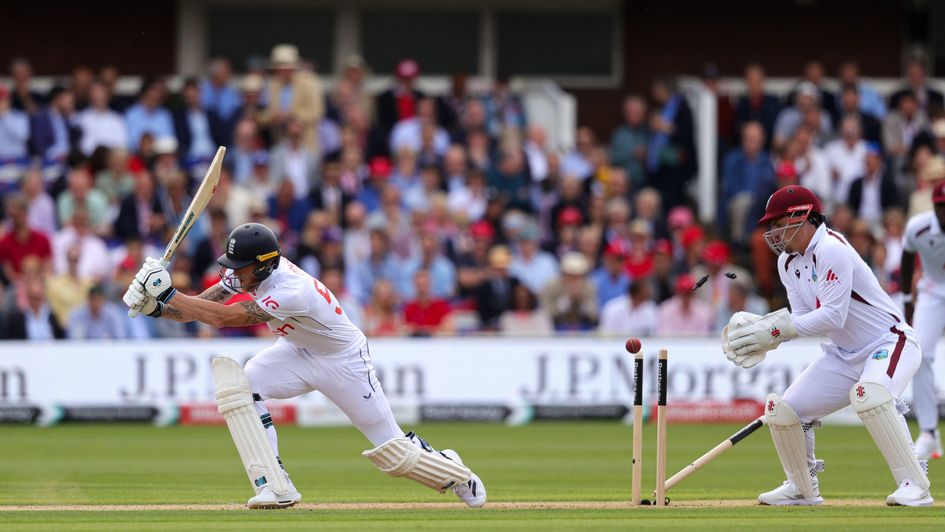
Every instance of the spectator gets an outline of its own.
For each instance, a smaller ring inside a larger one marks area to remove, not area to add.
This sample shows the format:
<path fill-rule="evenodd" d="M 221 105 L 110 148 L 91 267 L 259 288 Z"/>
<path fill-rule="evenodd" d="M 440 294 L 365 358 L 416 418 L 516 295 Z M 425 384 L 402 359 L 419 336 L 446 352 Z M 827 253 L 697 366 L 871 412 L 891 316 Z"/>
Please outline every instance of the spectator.
<path fill-rule="evenodd" d="M 14 58 L 10 64 L 10 76 L 13 85 L 12 92 L 12 108 L 22 112 L 27 115 L 31 115 L 40 111 L 41 107 L 45 104 L 45 100 L 40 93 L 32 90 L 32 81 L 33 71 L 31 63 L 26 58 Z"/>
<path fill-rule="evenodd" d="M 155 192 L 155 185 L 153 177 L 147 172 L 140 172 L 135 178 L 135 186 L 133 194 L 126 196 L 121 202 L 118 216 L 114 225 L 116 236 L 123 240 L 133 237 L 143 240 L 153 238 L 160 241 L 165 223 L 164 210 L 160 199 Z"/>
<path fill-rule="evenodd" d="M 878 118 L 861 110 L 861 106 L 859 103 L 859 94 L 855 85 L 844 85 L 841 91 L 841 112 L 843 116 L 853 116 L 858 120 L 861 132 L 864 139 L 869 142 L 882 142 L 882 123 Z"/>
<path fill-rule="evenodd" d="M 422 133 L 424 128 L 433 128 L 433 148 L 437 156 L 443 156 L 449 147 L 450 139 L 446 131 L 437 125 L 436 116 L 436 109 L 434 100 L 430 98 L 422 98 L 416 104 L 416 109 L 414 115 L 398 121 L 394 126 L 390 134 L 390 153 L 396 153 L 406 149 L 413 152 L 420 152 L 422 145 Z"/>
<path fill-rule="evenodd" d="M 597 147 L 596 139 L 592 130 L 588 127 L 579 127 L 576 133 L 576 147 L 564 157 L 561 162 L 561 172 L 567 176 L 574 177 L 584 181 L 593 176 L 595 169 L 593 162 L 593 154 Z"/>
<path fill-rule="evenodd" d="M 475 221 L 481 219 L 485 212 L 487 204 L 488 194 L 485 175 L 480 170 L 473 170 L 468 173 L 468 177 L 465 184 L 458 185 L 451 189 L 448 195 L 448 208 L 454 217 L 469 221 Z"/>
<path fill-rule="evenodd" d="M 299 236 L 298 243 L 295 247 L 295 254 L 291 258 L 292 262 L 313 277 L 320 277 L 322 268 L 319 258 L 319 254 L 324 248 L 329 227 L 326 214 L 321 211 L 313 211 L 308 214 Z"/>
<path fill-rule="evenodd" d="M 814 191 L 824 203 L 829 204 L 833 197 L 833 179 L 828 161 L 823 151 L 813 141 L 813 135 L 810 129 L 805 127 L 799 127 L 790 141 L 795 145 L 787 151 L 797 154 L 793 160 L 793 166 L 800 184 Z"/>
<path fill-rule="evenodd" d="M 68 272 L 67 251 L 74 246 L 78 247 L 80 256 L 77 273 L 81 278 L 90 278 L 103 282 L 111 278 L 112 268 L 104 241 L 91 230 L 88 211 L 83 207 L 77 207 L 74 211 L 66 226 L 55 235 L 52 240 L 53 262 L 53 270 L 58 273 Z"/>
<path fill-rule="evenodd" d="M 650 336 L 655 333 L 657 325 L 657 304 L 652 300 L 650 282 L 643 281 L 629 285 L 626 294 L 612 299 L 606 303 L 601 311 L 601 317 L 599 330 L 601 334 L 612 336 Z"/>
<path fill-rule="evenodd" d="M 27 154 L 27 143 L 30 135 L 29 118 L 24 112 L 11 107 L 10 93 L 5 85 L 0 84 L 0 167 L 10 164 L 24 165 Z"/>
<path fill-rule="evenodd" d="M 82 134 L 76 120 L 73 94 L 67 89 L 60 87 L 54 87 L 49 94 L 50 103 L 46 109 L 31 115 L 30 124 L 30 148 L 32 153 L 37 155 L 43 160 L 44 164 L 53 164 L 60 166 L 64 164 L 69 153 L 75 149 Z"/>
<path fill-rule="evenodd" d="M 273 148 L 270 158 L 270 171 L 277 181 L 286 180 L 291 181 L 296 199 L 302 199 L 318 188 L 318 155 L 305 140 L 306 134 L 303 123 L 290 116 L 285 122 L 285 138 Z"/>
<path fill-rule="evenodd" d="M 658 238 L 664 238 L 668 236 L 667 222 L 663 214 L 660 195 L 654 188 L 648 187 L 638 191 L 633 200 L 633 209 L 636 219 L 644 220 L 649 226 L 651 234 Z M 691 218 L 691 211 L 684 207 L 682 211 L 677 210 L 677 212 L 687 212 Z"/>
<path fill-rule="evenodd" d="M 68 337 L 74 340 L 122 339 L 126 337 L 123 313 L 120 308 L 106 299 L 104 288 L 100 285 L 94 285 L 89 289 L 87 304 L 78 308 L 72 313 L 68 323 Z"/>
<path fill-rule="evenodd" d="M 365 307 L 364 322 L 366 334 L 372 337 L 389 336 L 399 336 L 404 334 L 408 331 L 397 308 L 397 295 L 391 282 L 385 279 L 380 279 L 373 285 L 371 297 Z"/>
<path fill-rule="evenodd" d="M 945 179 L 945 159 L 941 156 L 937 155 L 929 159 L 925 164 L 921 166 L 918 172 L 917 189 L 910 194 L 908 208 L 908 217 L 910 218 L 922 212 L 925 212 L 933 208 L 932 195 L 932 190 L 934 186 Z"/>
<path fill-rule="evenodd" d="M 735 131 L 741 131 L 744 124 L 751 121 L 759 122 L 765 131 L 765 148 L 769 149 L 773 138 L 775 123 L 782 107 L 777 97 L 764 91 L 765 75 L 764 69 L 760 65 L 753 63 L 746 66 L 744 74 L 746 86 L 746 93 L 737 100 L 735 114 Z"/>
<path fill-rule="evenodd" d="M 867 148 L 867 153 L 865 159 L 865 172 L 851 183 L 848 196 L 846 202 L 858 218 L 865 220 L 874 226 L 879 226 L 882 221 L 883 213 L 888 209 L 898 206 L 898 194 L 896 185 L 891 176 L 885 169 L 880 145 L 871 142 Z"/>
<path fill-rule="evenodd" d="M 369 257 L 370 245 L 370 232 L 366 224 L 367 213 L 363 204 L 357 201 L 353 201 L 345 207 L 343 226 L 345 230 L 342 242 L 344 261 L 349 272 L 355 264 L 365 261 Z M 352 290 L 351 285 L 346 283 L 347 289 Z"/>
<path fill-rule="evenodd" d="M 626 294 L 628 288 L 631 283 L 630 278 L 624 267 L 624 262 L 626 258 L 626 251 L 623 246 L 618 243 L 606 245 L 603 255 L 602 265 L 591 275 L 591 281 L 598 296 L 598 309 L 603 308 L 608 301 Z"/>
<path fill-rule="evenodd" d="M 488 261 L 489 251 L 495 236 L 495 229 L 488 221 L 480 220 L 470 225 L 467 233 L 461 234 L 454 249 L 457 272 L 457 280 L 458 296 L 467 299 L 472 299 L 481 285 L 487 279 L 489 265 Z"/>
<path fill-rule="evenodd" d="M 533 183 L 537 183 L 546 179 L 549 174 L 549 167 L 547 147 L 547 135 L 545 130 L 541 125 L 534 124 L 528 127 L 526 140 L 523 146 L 523 150 L 525 155 L 528 173 Z"/>
<path fill-rule="evenodd" d="M 292 130 L 287 127 L 291 118 L 301 129 L 301 142 L 308 152 L 319 153 L 315 128 L 324 115 L 324 92 L 321 81 L 315 74 L 299 68 L 299 51 L 294 45 L 280 44 L 273 47 L 271 54 L 271 67 L 274 73 L 268 87 L 268 105 L 258 117 L 259 124 L 269 127 L 273 139 L 277 140 L 284 135 L 292 135 Z"/>
<path fill-rule="evenodd" d="M 241 184 L 247 183 L 253 174 L 254 162 L 259 156 L 268 157 L 262 145 L 256 123 L 252 120 L 244 118 L 238 121 L 233 132 L 233 140 L 226 153 L 225 164 L 231 169 L 234 182 Z"/>
<path fill-rule="evenodd" d="M 454 295 L 456 284 L 456 269 L 453 263 L 442 254 L 440 242 L 431 234 L 420 235 L 420 257 L 408 259 L 400 266 L 401 274 L 398 291 L 403 298 L 408 300 L 417 297 L 414 291 L 417 272 L 424 271 L 426 276 L 425 282 L 432 297 L 436 299 L 447 299 Z"/>
<path fill-rule="evenodd" d="M 517 132 L 525 131 L 526 119 L 524 105 L 520 97 L 512 92 L 510 88 L 510 74 L 501 71 L 496 77 L 492 91 L 483 99 L 487 116 L 487 127 L 490 135 L 497 138 L 505 131 L 510 130 Z"/>
<path fill-rule="evenodd" d="M 652 97 L 656 108 L 651 116 L 650 127 L 652 133 L 647 149 L 647 167 L 648 184 L 658 190 L 661 194 L 664 206 L 670 208 L 683 203 L 685 199 L 685 190 L 689 181 L 697 171 L 693 118 L 691 110 L 683 95 L 677 90 L 674 82 L 665 77 L 652 82 Z"/>
<path fill-rule="evenodd" d="M 106 166 L 94 176 L 95 188 L 105 195 L 110 205 L 115 206 L 119 205 L 121 200 L 133 192 L 136 184 L 135 178 L 128 169 L 129 163 L 127 150 L 123 146 L 106 150 Z"/>
<path fill-rule="evenodd" d="M 23 195 L 9 195 L 6 201 L 6 211 L 10 221 L 9 229 L 0 239 L 0 266 L 3 276 L 12 283 L 18 281 L 22 272 L 22 266 L 24 259 L 31 256 L 35 257 L 40 261 L 43 272 L 48 273 L 51 269 L 52 250 L 47 236 L 28 225 L 28 203 Z"/>
<path fill-rule="evenodd" d="M 411 336 L 418 337 L 424 337 L 436 335 L 449 334 L 454 331 L 454 324 L 450 315 L 451 311 L 449 304 L 445 299 L 437 298 L 432 294 L 430 274 L 427 270 L 421 269 L 414 274 L 413 279 L 415 297 L 403 306 L 404 322 Z"/>
<path fill-rule="evenodd" d="M 87 108 L 89 104 L 89 95 L 91 86 L 95 79 L 94 71 L 86 65 L 79 65 L 73 68 L 69 85 L 75 97 L 76 109 L 83 110 Z M 166 97 L 166 87 L 164 96 Z"/>
<path fill-rule="evenodd" d="M 530 184 L 525 174 L 525 165 L 524 156 L 521 150 L 505 150 L 500 154 L 498 165 L 488 173 L 488 183 L 490 188 L 505 201 L 507 209 L 517 209 L 525 211 L 531 210 L 530 193 Z"/>
<path fill-rule="evenodd" d="M 585 277 L 591 265 L 586 257 L 578 252 L 570 252 L 563 257 L 561 263 L 561 276 L 550 281 L 542 292 L 542 306 L 551 317 L 557 331 L 586 331 L 596 327 L 598 319 L 598 300 L 594 285 Z"/>
<path fill-rule="evenodd" d="M 92 99 L 93 88 L 97 81 L 100 81 L 104 86 L 106 90 L 106 96 L 107 106 L 117 113 L 123 113 L 135 102 L 132 97 L 118 93 L 117 86 L 120 76 L 119 70 L 114 65 L 105 65 L 100 71 L 99 76 L 99 80 L 92 79 L 89 83 L 87 90 L 83 95 L 83 107 L 77 106 L 77 110 L 84 111 L 91 105 Z M 126 142 L 119 145 L 123 147 L 128 147 Z"/>
<path fill-rule="evenodd" d="M 90 96 L 89 107 L 77 114 L 76 122 L 82 133 L 79 147 L 86 156 L 91 156 L 95 149 L 101 146 L 112 149 L 131 147 L 129 133 L 122 115 L 109 108 L 109 93 L 107 87 L 101 82 L 94 82 L 90 89 L 89 98 Z"/>
<path fill-rule="evenodd" d="M 815 123 L 813 131 L 817 134 L 822 134 L 831 130 L 831 120 L 828 114 L 821 110 L 818 98 L 821 93 L 815 85 L 809 82 L 803 82 L 797 87 L 794 97 L 794 102 L 792 106 L 786 107 L 778 114 L 774 129 L 773 148 L 779 150 L 784 147 L 788 140 L 805 121 L 805 115 L 811 114 Z"/>
<path fill-rule="evenodd" d="M 930 87 L 927 80 L 925 61 L 920 57 L 911 57 L 906 64 L 906 86 L 894 93 L 890 98 L 889 109 L 899 109 L 902 97 L 908 94 L 911 95 L 919 112 L 923 115 L 941 113 L 945 104 L 945 98 L 942 93 Z"/>
<path fill-rule="evenodd" d="M 844 202 L 848 196 L 851 182 L 864 174 L 867 149 L 867 144 L 862 138 L 859 123 L 856 117 L 847 115 L 840 123 L 840 137 L 828 143 L 824 151 L 833 179 L 833 200 L 836 204 Z"/>
<path fill-rule="evenodd" d="M 623 119 L 624 123 L 615 130 L 611 137 L 610 156 L 611 163 L 624 169 L 630 177 L 633 189 L 637 189 L 643 186 L 646 182 L 645 166 L 647 158 L 647 145 L 649 141 L 649 132 L 647 126 L 647 105 L 644 99 L 637 95 L 630 95 L 623 100 Z"/>
<path fill-rule="evenodd" d="M 176 140 L 172 116 L 168 110 L 163 106 L 164 97 L 166 91 L 162 82 L 157 80 L 145 80 L 137 102 L 128 109 L 125 114 L 125 120 L 128 131 L 129 141 L 129 149 L 137 152 L 145 133 L 149 133 L 156 139 L 168 137 Z"/>
<path fill-rule="evenodd" d="M 378 124 L 385 135 L 389 135 L 397 122 L 411 118 L 415 115 L 418 102 L 424 97 L 423 93 L 413 87 L 421 69 L 415 60 L 409 59 L 403 59 L 397 65 L 395 71 L 395 82 L 393 86 L 378 96 L 376 102 Z"/>
<path fill-rule="evenodd" d="M 58 322 L 66 325 L 73 311 L 87 302 L 89 291 L 94 283 L 91 279 L 80 276 L 78 270 L 81 252 L 79 246 L 72 246 L 66 252 L 67 270 L 63 272 L 46 278 L 46 292 L 48 296 L 48 302 Z"/>
<path fill-rule="evenodd" d="M 805 66 L 803 76 L 796 89 L 788 96 L 788 104 L 792 103 L 802 84 L 808 84 L 816 90 L 816 99 L 822 109 L 826 112 L 829 117 L 831 122 L 835 123 L 839 121 L 840 116 L 838 112 L 839 108 L 837 104 L 836 97 L 825 87 L 824 80 L 825 75 L 823 65 L 818 61 L 810 61 Z"/>
<path fill-rule="evenodd" d="M 751 282 L 744 278 L 739 277 L 731 281 L 728 290 L 726 300 L 722 301 L 722 305 L 719 310 L 713 332 L 720 333 L 724 327 L 728 324 L 732 315 L 737 312 L 747 312 L 759 315 L 763 315 L 768 313 L 769 307 L 766 301 L 759 296 L 751 292 Z"/>
<path fill-rule="evenodd" d="M 841 85 L 845 89 L 848 87 L 853 88 L 857 96 L 858 109 L 862 114 L 870 116 L 878 120 L 882 120 L 885 116 L 886 112 L 886 105 L 884 100 L 874 88 L 860 80 L 859 75 L 859 66 L 857 62 L 853 61 L 847 61 L 840 66 L 838 73 L 838 79 Z M 852 112 L 843 105 L 842 113 L 846 114 Z M 864 132 L 869 131 L 865 126 Z M 869 138 L 868 134 L 864 135 Z"/>
<path fill-rule="evenodd" d="M 202 283 L 204 279 L 214 277 L 219 268 L 215 260 L 226 252 L 225 246 L 230 230 L 230 226 L 226 212 L 218 207 L 209 211 L 210 227 L 207 235 L 197 243 L 195 251 L 191 265 L 192 269 L 190 273 L 192 279 Z"/>
<path fill-rule="evenodd" d="M 709 304 L 695 297 L 692 289 L 696 280 L 688 274 L 682 274 L 675 280 L 675 295 L 661 304 L 658 311 L 657 334 L 661 336 L 703 336 L 712 332 L 715 322 L 715 312 Z"/>
<path fill-rule="evenodd" d="M 361 110 L 368 121 L 372 121 L 375 116 L 375 104 L 374 99 L 368 91 L 365 85 L 365 79 L 368 74 L 368 67 L 362 57 L 356 54 L 351 54 L 345 60 L 341 78 L 350 88 L 351 93 L 349 105 L 357 106 Z"/>
<path fill-rule="evenodd" d="M 173 113 L 174 127 L 184 168 L 191 172 L 195 178 L 200 178 L 215 154 L 218 146 L 227 144 L 229 135 L 225 134 L 227 127 L 223 119 L 215 111 L 203 109 L 201 101 L 200 90 L 196 79 L 186 79 L 182 91 L 183 107 Z"/>
<path fill-rule="evenodd" d="M 415 181 L 403 191 L 403 198 L 404 206 L 411 212 L 415 211 L 428 212 L 431 206 L 431 200 L 436 195 L 442 193 L 441 176 L 439 167 L 432 165 L 424 165 L 420 170 L 419 179 Z"/>
<path fill-rule="evenodd" d="M 26 302 L 25 306 L 19 309 L 15 309 L 7 316 L 6 333 L 7 338 L 34 341 L 45 341 L 65 338 L 65 331 L 52 312 L 48 304 L 44 287 L 42 281 L 37 278 L 32 278 L 25 283 Z"/>
<path fill-rule="evenodd" d="M 354 296 L 366 306 L 369 302 L 372 287 L 382 280 L 393 282 L 397 278 L 398 272 L 396 260 L 391 250 L 390 238 L 387 231 L 382 228 L 375 228 L 370 231 L 370 254 L 365 260 L 351 264 L 348 277 L 345 284 Z"/>
<path fill-rule="evenodd" d="M 554 329 L 550 317 L 542 310 L 538 308 L 538 302 L 535 296 L 522 284 L 515 284 L 512 290 L 511 305 L 509 309 L 502 313 L 499 319 L 499 330 L 503 336 L 516 336 L 539 337 L 552 335 Z"/>
<path fill-rule="evenodd" d="M 294 188 L 293 181 L 286 179 L 281 182 L 275 194 L 268 199 L 268 216 L 277 221 L 280 229 L 277 233 L 293 241 L 297 238 L 308 214 L 313 208 L 307 196 L 299 197 Z"/>
<path fill-rule="evenodd" d="M 774 180 L 774 169 L 769 155 L 764 149 L 764 128 L 759 122 L 747 122 L 742 126 L 741 137 L 741 147 L 730 151 L 726 156 L 723 164 L 720 208 L 718 215 L 719 225 L 732 240 L 740 240 L 746 229 L 745 223 L 757 190 L 764 186 L 770 187 Z"/>
<path fill-rule="evenodd" d="M 552 254 L 540 249 L 538 241 L 539 236 L 537 227 L 529 224 L 520 231 L 517 236 L 517 251 L 509 267 L 510 274 L 517 278 L 533 293 L 542 294 L 546 286 L 558 276 L 559 272 L 557 262 Z"/>
<path fill-rule="evenodd" d="M 44 190 L 43 177 L 41 171 L 37 168 L 33 167 L 26 172 L 21 185 L 23 197 L 28 206 L 27 222 L 30 227 L 42 233 L 48 237 L 54 234 L 57 228 L 56 219 L 56 209 L 54 201 Z"/>
<path fill-rule="evenodd" d="M 510 274 L 511 254 L 506 246 L 498 245 L 488 251 L 488 269 L 483 280 L 475 289 L 475 295 L 476 307 L 481 329 L 489 331 L 498 330 L 500 316 L 512 307 L 512 295 L 520 280 Z"/>
<path fill-rule="evenodd" d="M 243 79 L 240 84 L 240 88 L 243 104 L 237 112 L 234 118 L 236 120 L 249 120 L 255 123 L 258 122 L 264 111 L 266 106 L 266 96 L 263 92 L 266 84 L 265 80 L 261 74 L 257 73 L 248 73 Z M 264 139 L 267 146 L 272 143 L 268 128 L 260 132 L 261 137 Z"/>
<path fill-rule="evenodd" d="M 202 107 L 220 119 L 223 126 L 222 131 L 232 132 L 239 111 L 243 104 L 242 96 L 232 80 L 232 68 L 228 58 L 218 57 L 211 61 L 209 68 L 209 76 L 199 85 L 199 96 Z M 221 143 L 229 145 L 229 139 L 223 138 Z"/>
<path fill-rule="evenodd" d="M 916 98 L 912 92 L 903 92 L 894 99 L 897 103 L 887 115 L 883 122 L 883 145 L 891 159 L 893 170 L 903 167 L 914 140 L 928 125 L 926 115 L 921 109 Z M 903 184 L 904 176 L 898 172 L 894 175 L 898 184 Z"/>

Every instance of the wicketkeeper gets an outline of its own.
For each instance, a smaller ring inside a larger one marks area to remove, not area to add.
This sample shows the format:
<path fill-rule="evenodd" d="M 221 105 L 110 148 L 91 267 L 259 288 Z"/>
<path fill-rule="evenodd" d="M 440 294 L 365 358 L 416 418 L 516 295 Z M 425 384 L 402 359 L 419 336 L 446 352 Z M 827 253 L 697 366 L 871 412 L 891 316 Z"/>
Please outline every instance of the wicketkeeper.
<path fill-rule="evenodd" d="M 888 505 L 927 506 L 932 504 L 925 462 L 920 463 L 913 451 L 912 441 L 903 414 L 907 409 L 900 396 L 918 369 L 922 356 L 912 328 L 904 321 L 897 307 L 884 291 L 870 269 L 842 235 L 826 227 L 819 200 L 809 189 L 799 186 L 782 187 L 771 196 L 759 223 L 771 225 L 764 239 L 778 256 L 778 273 L 786 289 L 791 310 L 784 308 L 763 316 L 737 312 L 722 333 L 723 351 L 736 365 L 747 368 L 762 362 L 767 352 L 796 337 L 827 336 L 830 341 L 822 345 L 823 354 L 802 372 L 781 397 L 772 393 L 766 400 L 765 415 L 787 479 L 781 486 L 757 497 L 762 505 L 815 505 L 824 502 L 819 491 L 818 472 L 823 471 L 823 462 L 814 457 L 814 428 L 818 428 L 820 418 L 851 404 L 884 457 L 898 486 L 886 499 Z"/>
<path fill-rule="evenodd" d="M 479 477 L 464 465 L 458 454 L 449 448 L 438 452 L 414 432 L 404 433 L 396 421 L 376 375 L 365 335 L 351 323 L 336 297 L 325 286 L 282 256 L 276 236 L 264 225 L 254 223 L 238 226 L 227 238 L 226 253 L 219 258 L 221 281 L 194 298 L 174 290 L 169 273 L 156 259 L 148 258 L 127 290 L 123 300 L 131 308 L 150 316 L 185 322 L 197 320 L 219 328 L 265 323 L 278 338 L 275 343 L 246 362 L 245 371 L 229 358 L 216 358 L 213 362 L 217 404 L 228 425 L 255 493 L 247 503 L 250 508 L 284 508 L 302 500 L 279 459 L 276 430 L 263 400 L 289 398 L 318 390 L 340 407 L 375 448 L 361 453 L 380 469 L 393 476 L 403 476 L 441 492 L 451 489 L 469 507 L 481 507 L 486 501 L 486 490 Z M 248 293 L 252 300 L 232 305 L 222 304 L 236 293 Z"/>

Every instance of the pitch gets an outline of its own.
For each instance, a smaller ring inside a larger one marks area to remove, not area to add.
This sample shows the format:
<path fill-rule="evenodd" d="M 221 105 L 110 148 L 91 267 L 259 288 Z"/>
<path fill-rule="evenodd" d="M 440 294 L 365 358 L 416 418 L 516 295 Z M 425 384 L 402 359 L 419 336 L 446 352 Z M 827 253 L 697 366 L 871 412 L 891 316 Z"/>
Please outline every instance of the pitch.
<path fill-rule="evenodd" d="M 420 427 L 430 440 L 462 442 L 464 452 L 490 486 L 490 501 L 484 510 L 469 510 L 453 499 L 382 475 L 356 452 L 367 445 L 354 428 L 280 428 L 282 453 L 304 498 L 301 507 L 279 511 L 248 511 L 241 507 L 250 494 L 235 450 L 224 427 L 73 426 L 0 428 L 5 457 L 0 463 L 0 521 L 5 529 L 244 529 L 254 527 L 356 529 L 560 529 L 638 527 L 728 529 L 732 527 L 798 528 L 807 527 L 939 529 L 942 517 L 940 508 L 888 508 L 882 500 L 894 487 L 880 455 L 862 427 L 826 427 L 818 433 L 818 454 L 828 465 L 821 479 L 826 506 L 817 508 L 772 508 L 755 506 L 754 497 L 783 479 L 768 433 L 761 430 L 669 492 L 669 508 L 630 507 L 631 427 L 610 423 L 566 423 L 538 423 L 520 427 L 485 424 L 431 424 Z M 675 472 L 740 426 L 736 425 L 669 425 L 667 471 Z M 654 426 L 646 426 L 643 488 L 647 496 L 654 486 Z M 935 499 L 945 500 L 945 463 L 933 462 L 930 475 Z"/>

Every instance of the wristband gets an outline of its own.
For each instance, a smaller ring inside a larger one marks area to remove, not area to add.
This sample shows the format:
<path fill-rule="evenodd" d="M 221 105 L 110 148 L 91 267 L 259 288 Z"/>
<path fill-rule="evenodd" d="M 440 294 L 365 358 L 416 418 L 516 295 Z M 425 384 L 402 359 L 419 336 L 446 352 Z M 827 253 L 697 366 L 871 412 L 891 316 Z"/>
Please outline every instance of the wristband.
<path fill-rule="evenodd" d="M 165 305 L 162 301 L 157 301 L 157 304 L 155 308 L 152 312 L 147 315 L 151 317 L 158 318 L 162 315 Z"/>
<path fill-rule="evenodd" d="M 171 287 L 163 292 L 156 298 L 159 302 L 163 303 L 167 303 L 175 296 L 177 292 L 176 288 Z"/>

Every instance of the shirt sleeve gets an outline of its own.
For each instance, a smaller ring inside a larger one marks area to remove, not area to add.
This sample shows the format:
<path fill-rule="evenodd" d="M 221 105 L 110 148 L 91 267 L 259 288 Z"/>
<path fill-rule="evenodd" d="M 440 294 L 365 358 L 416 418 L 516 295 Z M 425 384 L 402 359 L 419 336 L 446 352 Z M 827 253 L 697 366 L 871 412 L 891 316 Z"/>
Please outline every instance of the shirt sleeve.
<path fill-rule="evenodd" d="M 902 243 L 902 248 L 904 252 L 915 253 L 916 249 L 914 240 L 913 235 L 914 231 L 913 230 L 912 224 L 908 224 L 904 232 Z"/>
<path fill-rule="evenodd" d="M 824 335 L 842 328 L 846 320 L 851 300 L 853 277 L 853 260 L 847 250 L 838 246 L 821 246 L 824 248 L 816 255 L 820 262 L 817 266 L 817 286 L 816 290 L 819 307 L 803 315 L 794 316 L 794 326 L 800 336 L 817 336 Z"/>
<path fill-rule="evenodd" d="M 309 311 L 309 306 L 303 294 L 299 292 L 295 286 L 286 286 L 288 287 L 270 291 L 255 301 L 257 305 L 275 318 L 283 321 L 293 316 L 300 316 L 307 315 Z"/>

